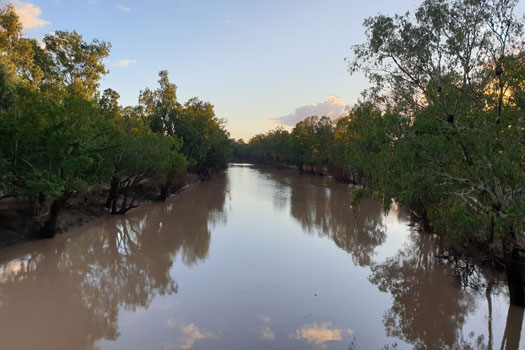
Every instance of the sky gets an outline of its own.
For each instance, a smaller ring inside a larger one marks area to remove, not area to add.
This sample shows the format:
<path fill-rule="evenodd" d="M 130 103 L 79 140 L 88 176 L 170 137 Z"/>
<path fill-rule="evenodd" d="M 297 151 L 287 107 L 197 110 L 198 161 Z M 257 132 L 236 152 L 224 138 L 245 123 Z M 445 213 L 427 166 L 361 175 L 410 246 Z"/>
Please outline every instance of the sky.
<path fill-rule="evenodd" d="M 327 115 L 335 118 L 343 113 L 346 106 L 351 106 L 369 84 L 361 74 L 349 75 L 344 59 L 352 55 L 351 47 L 365 41 L 363 22 L 366 18 L 380 14 L 392 14 L 415 10 L 421 1 L 414 0 L 138 0 L 51 0 L 15 1 L 0 0 L 3 4 L 10 2 L 14 4 L 24 25 L 24 35 L 38 39 L 57 30 L 77 30 L 87 42 L 95 38 L 112 44 L 111 55 L 105 62 L 109 71 L 101 83 L 101 89 L 111 88 L 121 94 L 121 105 L 137 105 L 140 89 L 157 87 L 158 71 L 168 69 L 171 82 L 176 84 L 179 103 L 196 96 L 215 105 L 216 115 L 227 120 L 227 128 L 233 138 L 248 138 L 280 125 L 290 126 L 310 115 Z M 523 10 L 524 4 L 519 3 L 519 9 Z"/>

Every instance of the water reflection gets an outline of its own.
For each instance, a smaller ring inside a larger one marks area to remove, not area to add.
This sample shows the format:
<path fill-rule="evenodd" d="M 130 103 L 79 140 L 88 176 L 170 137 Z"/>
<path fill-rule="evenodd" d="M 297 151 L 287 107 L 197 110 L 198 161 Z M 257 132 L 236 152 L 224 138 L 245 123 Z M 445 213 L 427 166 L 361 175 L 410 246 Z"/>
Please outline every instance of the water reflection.
<path fill-rule="evenodd" d="M 383 292 L 389 293 L 393 300 L 392 307 L 384 313 L 383 322 L 388 336 L 398 338 L 412 345 L 414 349 L 468 349 L 491 350 L 499 346 L 494 345 L 492 303 L 493 296 L 503 293 L 503 284 L 489 279 L 478 270 L 466 269 L 462 263 L 438 260 L 439 250 L 434 238 L 430 235 L 412 232 L 406 246 L 395 255 L 382 262 L 372 263 L 369 280 Z M 505 329 L 500 349 L 517 350 L 519 347 L 524 308 L 509 306 Z M 464 325 L 469 316 L 479 308 L 484 293 L 488 310 L 486 318 L 488 334 L 464 331 Z M 474 276 L 476 283 L 464 283 Z M 486 291 L 479 290 L 480 286 L 486 286 Z"/>
<path fill-rule="evenodd" d="M 205 331 L 201 329 L 192 323 L 186 324 L 174 321 L 175 320 L 169 319 L 167 326 L 168 328 L 173 329 L 177 331 L 177 336 L 178 342 L 170 343 L 165 345 L 164 349 L 169 350 L 187 350 L 191 349 L 196 342 L 204 340 L 210 338 L 214 336 L 212 332 Z"/>
<path fill-rule="evenodd" d="M 390 294 L 393 300 L 391 308 L 384 313 L 383 322 L 387 336 L 399 339 L 411 345 L 415 349 L 496 349 L 493 332 L 492 298 L 505 293 L 504 282 L 497 275 L 488 277 L 481 271 L 460 261 L 444 261 L 437 258 L 441 253 L 434 237 L 412 231 L 403 248 L 394 256 L 381 261 L 374 256 L 374 250 L 385 242 L 386 228 L 384 212 L 378 202 L 365 198 L 356 208 L 351 208 L 348 187 L 328 180 L 310 176 L 285 175 L 281 172 L 264 169 L 265 176 L 275 182 L 277 188 L 274 203 L 279 203 L 279 208 L 283 207 L 282 194 L 289 193 L 290 213 L 301 225 L 304 232 L 332 239 L 337 246 L 350 254 L 355 264 L 371 267 L 370 280 L 380 291 Z M 501 349 L 515 350 L 519 348 L 524 312 L 523 308 L 509 306 L 504 333 L 499 344 Z M 330 323 L 306 325 L 290 337 L 302 339 L 314 344 L 340 340 L 343 331 L 332 328 Z M 487 305 L 487 332 L 464 332 L 464 326 L 469 316 L 481 307 L 480 302 Z M 406 211 L 394 206 L 394 213 L 400 221 L 409 222 L 410 218 Z"/>
<path fill-rule="evenodd" d="M 271 341 L 275 340 L 276 334 L 272 331 L 271 326 L 271 317 L 267 316 L 261 316 L 262 325 L 259 337 L 264 340 Z"/>
<path fill-rule="evenodd" d="M 458 338 L 458 333 L 461 329 L 469 312 L 473 310 L 474 299 L 462 289 L 453 287 L 452 271 L 448 270 L 448 265 L 443 266 L 436 264 L 435 257 L 437 252 L 431 236 L 414 233 L 410 236 L 410 243 L 395 256 L 387 259 L 384 263 L 373 263 L 371 270 L 370 281 L 378 286 L 381 291 L 390 293 L 393 299 L 393 306 L 385 313 L 383 321 L 388 335 L 394 337 L 402 339 L 408 343 L 413 344 L 415 349 L 439 349 L 452 347 Z"/>
<path fill-rule="evenodd" d="M 430 236 L 407 231 L 403 224 L 407 217 L 398 209 L 386 216 L 377 202 L 365 198 L 357 208 L 350 208 L 348 187 L 324 178 L 256 168 L 232 168 L 226 175 L 220 175 L 184 193 L 168 203 L 139 208 L 124 217 L 106 218 L 88 227 L 50 241 L 37 242 L 2 251 L 0 261 L 0 348 L 13 349 L 131 349 L 156 348 L 177 349 L 381 349 L 383 345 L 398 343 L 397 349 L 519 349 L 523 309 L 508 306 L 504 287 L 496 280 L 487 278 L 460 263 L 435 258 L 441 254 Z M 230 199 L 228 178 L 233 185 Z"/>
<path fill-rule="evenodd" d="M 384 214 L 380 205 L 377 201 L 367 198 L 363 199 L 358 207 L 351 208 L 349 186 L 331 180 L 307 175 L 303 176 L 283 173 L 282 171 L 264 170 L 264 174 L 282 188 L 278 193 L 286 193 L 285 189 L 289 187 L 290 195 L 290 213 L 301 225 L 304 232 L 332 239 L 338 247 L 351 254 L 354 262 L 361 266 L 370 265 L 376 247 L 384 243 L 386 236 L 386 226 L 383 221 Z M 281 203 L 282 199 L 273 202 Z"/>
<path fill-rule="evenodd" d="M 319 345 L 323 348 L 326 348 L 327 343 L 334 341 L 340 341 L 344 338 L 341 336 L 346 334 L 350 335 L 354 334 L 352 330 L 343 331 L 342 329 L 338 329 L 332 326 L 332 322 L 328 322 L 320 325 L 316 324 L 305 325 L 301 328 L 297 330 L 295 334 L 291 334 L 290 337 L 298 340 L 302 340 L 315 345 Z"/>
<path fill-rule="evenodd" d="M 502 341 L 501 348 L 504 348 L 508 350 L 512 350 L 520 348 L 519 347 L 522 327 L 524 315 L 524 308 L 511 305 L 509 305 L 509 309 L 507 315 L 506 325 L 505 330 Z M 492 350 L 492 344 L 489 338 L 489 344 L 486 348 Z"/>
<path fill-rule="evenodd" d="M 170 272 L 174 259 L 181 253 L 184 264 L 192 265 L 207 257 L 210 243 L 210 227 L 226 219 L 224 205 L 227 194 L 227 177 L 219 174 L 212 182 L 204 183 L 196 189 L 185 192 L 177 200 L 152 208 L 140 208 L 126 216 L 106 218 L 75 233 L 49 241 L 35 242 L 4 251 L 0 263 L 0 336 L 2 348 L 11 349 L 91 349 L 99 339 L 113 340 L 119 337 L 118 314 L 121 307 L 130 310 L 140 307 L 148 307 L 155 296 L 177 293 L 178 287 Z M 191 325 L 187 325 L 181 330 L 188 340 L 179 345 L 186 348 L 208 334 Z"/>

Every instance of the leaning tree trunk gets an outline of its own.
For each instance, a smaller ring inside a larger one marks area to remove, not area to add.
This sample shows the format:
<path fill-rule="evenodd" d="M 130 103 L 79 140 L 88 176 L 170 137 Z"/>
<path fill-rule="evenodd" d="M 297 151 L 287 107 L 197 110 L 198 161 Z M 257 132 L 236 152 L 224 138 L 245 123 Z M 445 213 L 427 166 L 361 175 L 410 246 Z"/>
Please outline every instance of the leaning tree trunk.
<path fill-rule="evenodd" d="M 121 205 L 120 210 L 116 211 L 112 211 L 111 215 L 123 215 L 128 212 L 128 211 L 137 207 L 138 207 L 138 204 L 136 204 L 136 199 L 132 198 L 130 203 L 128 206 L 128 193 L 130 189 L 140 181 L 133 181 L 132 183 L 128 183 L 124 188 L 122 192 L 123 192 L 123 199 Z"/>

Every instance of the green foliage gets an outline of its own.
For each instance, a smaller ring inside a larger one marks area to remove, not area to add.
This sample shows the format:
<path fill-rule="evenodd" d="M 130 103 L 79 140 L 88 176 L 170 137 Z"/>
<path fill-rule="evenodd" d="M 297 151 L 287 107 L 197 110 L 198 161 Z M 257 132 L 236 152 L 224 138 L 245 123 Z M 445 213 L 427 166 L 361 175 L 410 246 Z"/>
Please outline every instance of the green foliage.
<path fill-rule="evenodd" d="M 292 137 L 290 133 L 282 128 L 279 127 L 266 133 L 254 136 L 247 145 L 242 139 L 237 141 L 235 145 L 235 155 L 242 159 L 253 159 L 260 162 L 269 161 L 289 163 L 295 162 L 295 157 L 293 147 Z"/>
<path fill-rule="evenodd" d="M 213 169 L 224 168 L 232 156 L 233 148 L 228 133 L 225 128 L 225 121 L 215 116 L 214 107 L 209 102 L 205 102 L 195 97 L 190 99 L 182 105 L 176 100 L 176 85 L 169 82 L 167 71 L 160 71 L 159 88 L 155 90 L 146 89 L 142 92 L 139 100 L 141 109 L 145 114 L 152 131 L 171 136 L 176 136 L 182 140 L 182 146 L 181 151 L 189 161 L 190 168 L 200 173 L 207 173 Z"/>
<path fill-rule="evenodd" d="M 75 31 L 70 32 L 66 31 L 57 31 L 52 34 L 46 35 L 43 40 L 46 48 L 44 52 L 48 55 L 47 62 L 41 61 L 41 64 L 47 63 L 49 65 L 41 68 L 49 74 L 44 77 L 47 82 L 65 87 L 73 94 L 86 98 L 92 98 L 96 93 L 101 77 L 108 73 L 102 61 L 109 55 L 111 45 L 105 42 L 101 42 L 95 38 L 91 43 L 83 42 L 83 37 Z"/>
<path fill-rule="evenodd" d="M 252 159 L 259 162 L 271 162 L 284 165 L 284 164 L 295 165 L 301 169 L 315 172 L 318 171 L 323 171 L 323 168 L 329 165 L 333 157 L 334 133 L 334 126 L 330 119 L 326 117 L 319 118 L 316 116 L 312 116 L 297 124 L 291 133 L 279 127 L 264 134 L 257 135 L 250 139 L 248 144 L 238 141 L 235 146 L 235 153 L 245 159 Z"/>
<path fill-rule="evenodd" d="M 471 244 L 477 244 L 487 240 L 489 236 L 484 234 L 490 229 L 490 217 L 487 216 L 479 217 L 466 203 L 449 198 L 448 201 L 443 201 L 434 206 L 430 215 L 436 227 L 438 227 L 442 233 L 442 236 L 449 247 L 456 247 L 458 244 L 463 245 L 463 249 Z"/>
<path fill-rule="evenodd" d="M 0 10 L 0 197 L 24 197 L 33 204 L 32 213 L 36 221 L 42 224 L 42 234 L 48 238 L 54 235 L 58 215 L 71 197 L 78 194 L 109 187 L 107 205 L 113 214 L 121 214 L 138 205 L 147 188 L 159 191 L 163 200 L 183 186 L 188 165 L 207 173 L 213 169 L 224 167 L 230 159 L 233 147 L 224 126 L 225 122 L 215 116 L 213 106 L 195 98 L 182 105 L 177 102 L 175 85 L 169 82 L 167 71 L 160 71 L 159 89 L 152 91 L 148 89 L 141 92 L 138 106 L 119 106 L 119 93 L 107 88 L 101 95 L 98 89 L 100 80 L 107 72 L 103 61 L 109 54 L 111 44 L 95 39 L 88 43 L 75 31 L 57 31 L 44 37 L 42 47 L 36 40 L 24 38 L 20 21 L 12 5 L 7 5 Z"/>
<path fill-rule="evenodd" d="M 176 95 L 176 85 L 169 82 L 168 72 L 165 70 L 159 72 L 159 88 L 153 91 L 151 89 L 147 88 L 140 93 L 139 102 L 141 106 L 146 114 L 150 124 L 151 129 L 155 132 L 165 133 L 172 136 L 176 133 L 171 122 L 170 114 L 179 106 Z"/>
<path fill-rule="evenodd" d="M 100 114 L 93 103 L 66 94 L 59 96 L 46 96 L 30 88 L 21 87 L 17 88 L 17 105 L 5 110 L 2 116 L 2 148 L 7 166 L 6 169 L 12 180 L 10 185 L 26 196 L 43 196 L 51 199 L 72 193 L 86 187 L 90 183 L 97 180 L 101 158 L 97 151 L 100 146 L 101 138 L 97 135 L 101 120 Z"/>
<path fill-rule="evenodd" d="M 327 164 L 330 159 L 331 148 L 333 139 L 333 130 L 331 120 L 326 117 L 319 118 L 316 116 L 312 116 L 298 123 L 295 127 L 291 134 L 293 142 L 294 153 L 301 165 L 302 166 L 321 167 Z"/>
<path fill-rule="evenodd" d="M 364 94 L 367 102 L 377 107 L 387 124 L 372 128 L 389 134 L 390 141 L 382 146 L 379 159 L 386 166 L 367 169 L 365 184 L 412 209 L 446 237 L 449 244 L 459 247 L 492 247 L 499 238 L 507 259 L 509 257 L 508 242 L 515 244 L 524 234 L 524 218 L 509 213 L 523 212 L 524 185 L 523 156 L 525 154 L 522 85 L 524 78 L 523 23 L 514 18 L 513 11 L 516 1 L 474 1 L 452 0 L 448 1 L 426 0 L 415 13 L 391 17 L 380 15 L 366 20 L 367 42 L 354 47 L 354 59 L 350 63 L 350 71 L 364 71 L 375 86 Z"/>
<path fill-rule="evenodd" d="M 441 233 L 449 245 L 464 251 L 480 249 L 503 251 L 506 265 L 510 263 L 510 252 L 525 236 L 525 121 L 523 114 L 525 107 L 525 59 L 523 22 L 516 19 L 513 11 L 517 1 L 425 0 L 415 13 L 392 16 L 379 15 L 365 20 L 367 41 L 354 47 L 354 57 L 349 63 L 350 72 L 363 71 L 372 83 L 372 87 L 363 93 L 364 101 L 356 104 L 349 114 L 333 122 L 325 118 L 310 117 L 297 124 L 292 132 L 274 131 L 253 137 L 248 144 L 237 142 L 235 153 L 257 161 L 286 161 L 304 168 L 328 167 L 332 175 L 340 180 L 362 182 L 366 191 L 379 198 L 387 208 L 393 199 L 411 210 L 427 230 L 433 229 Z M 280 148 L 281 132 L 289 139 L 288 148 Z"/>
<path fill-rule="evenodd" d="M 36 40 L 23 38 L 22 35 L 22 25 L 12 5 L 8 5 L 0 9 L 0 64 L 3 68 L 4 74 L 8 74 L 21 83 L 28 85 L 35 86 L 39 84 L 43 76 L 43 72 L 34 60 L 37 54 L 36 49 L 37 45 Z"/>

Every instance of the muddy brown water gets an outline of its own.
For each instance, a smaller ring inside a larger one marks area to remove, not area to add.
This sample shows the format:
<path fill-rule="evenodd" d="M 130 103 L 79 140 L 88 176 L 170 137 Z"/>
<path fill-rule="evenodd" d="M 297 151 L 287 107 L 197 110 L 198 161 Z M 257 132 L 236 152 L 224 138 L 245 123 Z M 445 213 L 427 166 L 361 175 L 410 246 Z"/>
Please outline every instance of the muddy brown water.
<path fill-rule="evenodd" d="M 0 251 L 0 349 L 367 349 L 524 349 L 522 326 L 523 309 L 510 307 L 505 284 L 495 283 L 487 294 L 486 281 L 482 275 L 436 259 L 437 248 L 431 237 L 419 234 L 409 227 L 407 215 L 395 207 L 386 214 L 374 200 L 364 199 L 358 208 L 350 208 L 347 186 L 328 179 L 238 164 L 164 203 L 143 206 L 122 217 L 107 217 L 47 241 L 31 242 Z"/>

